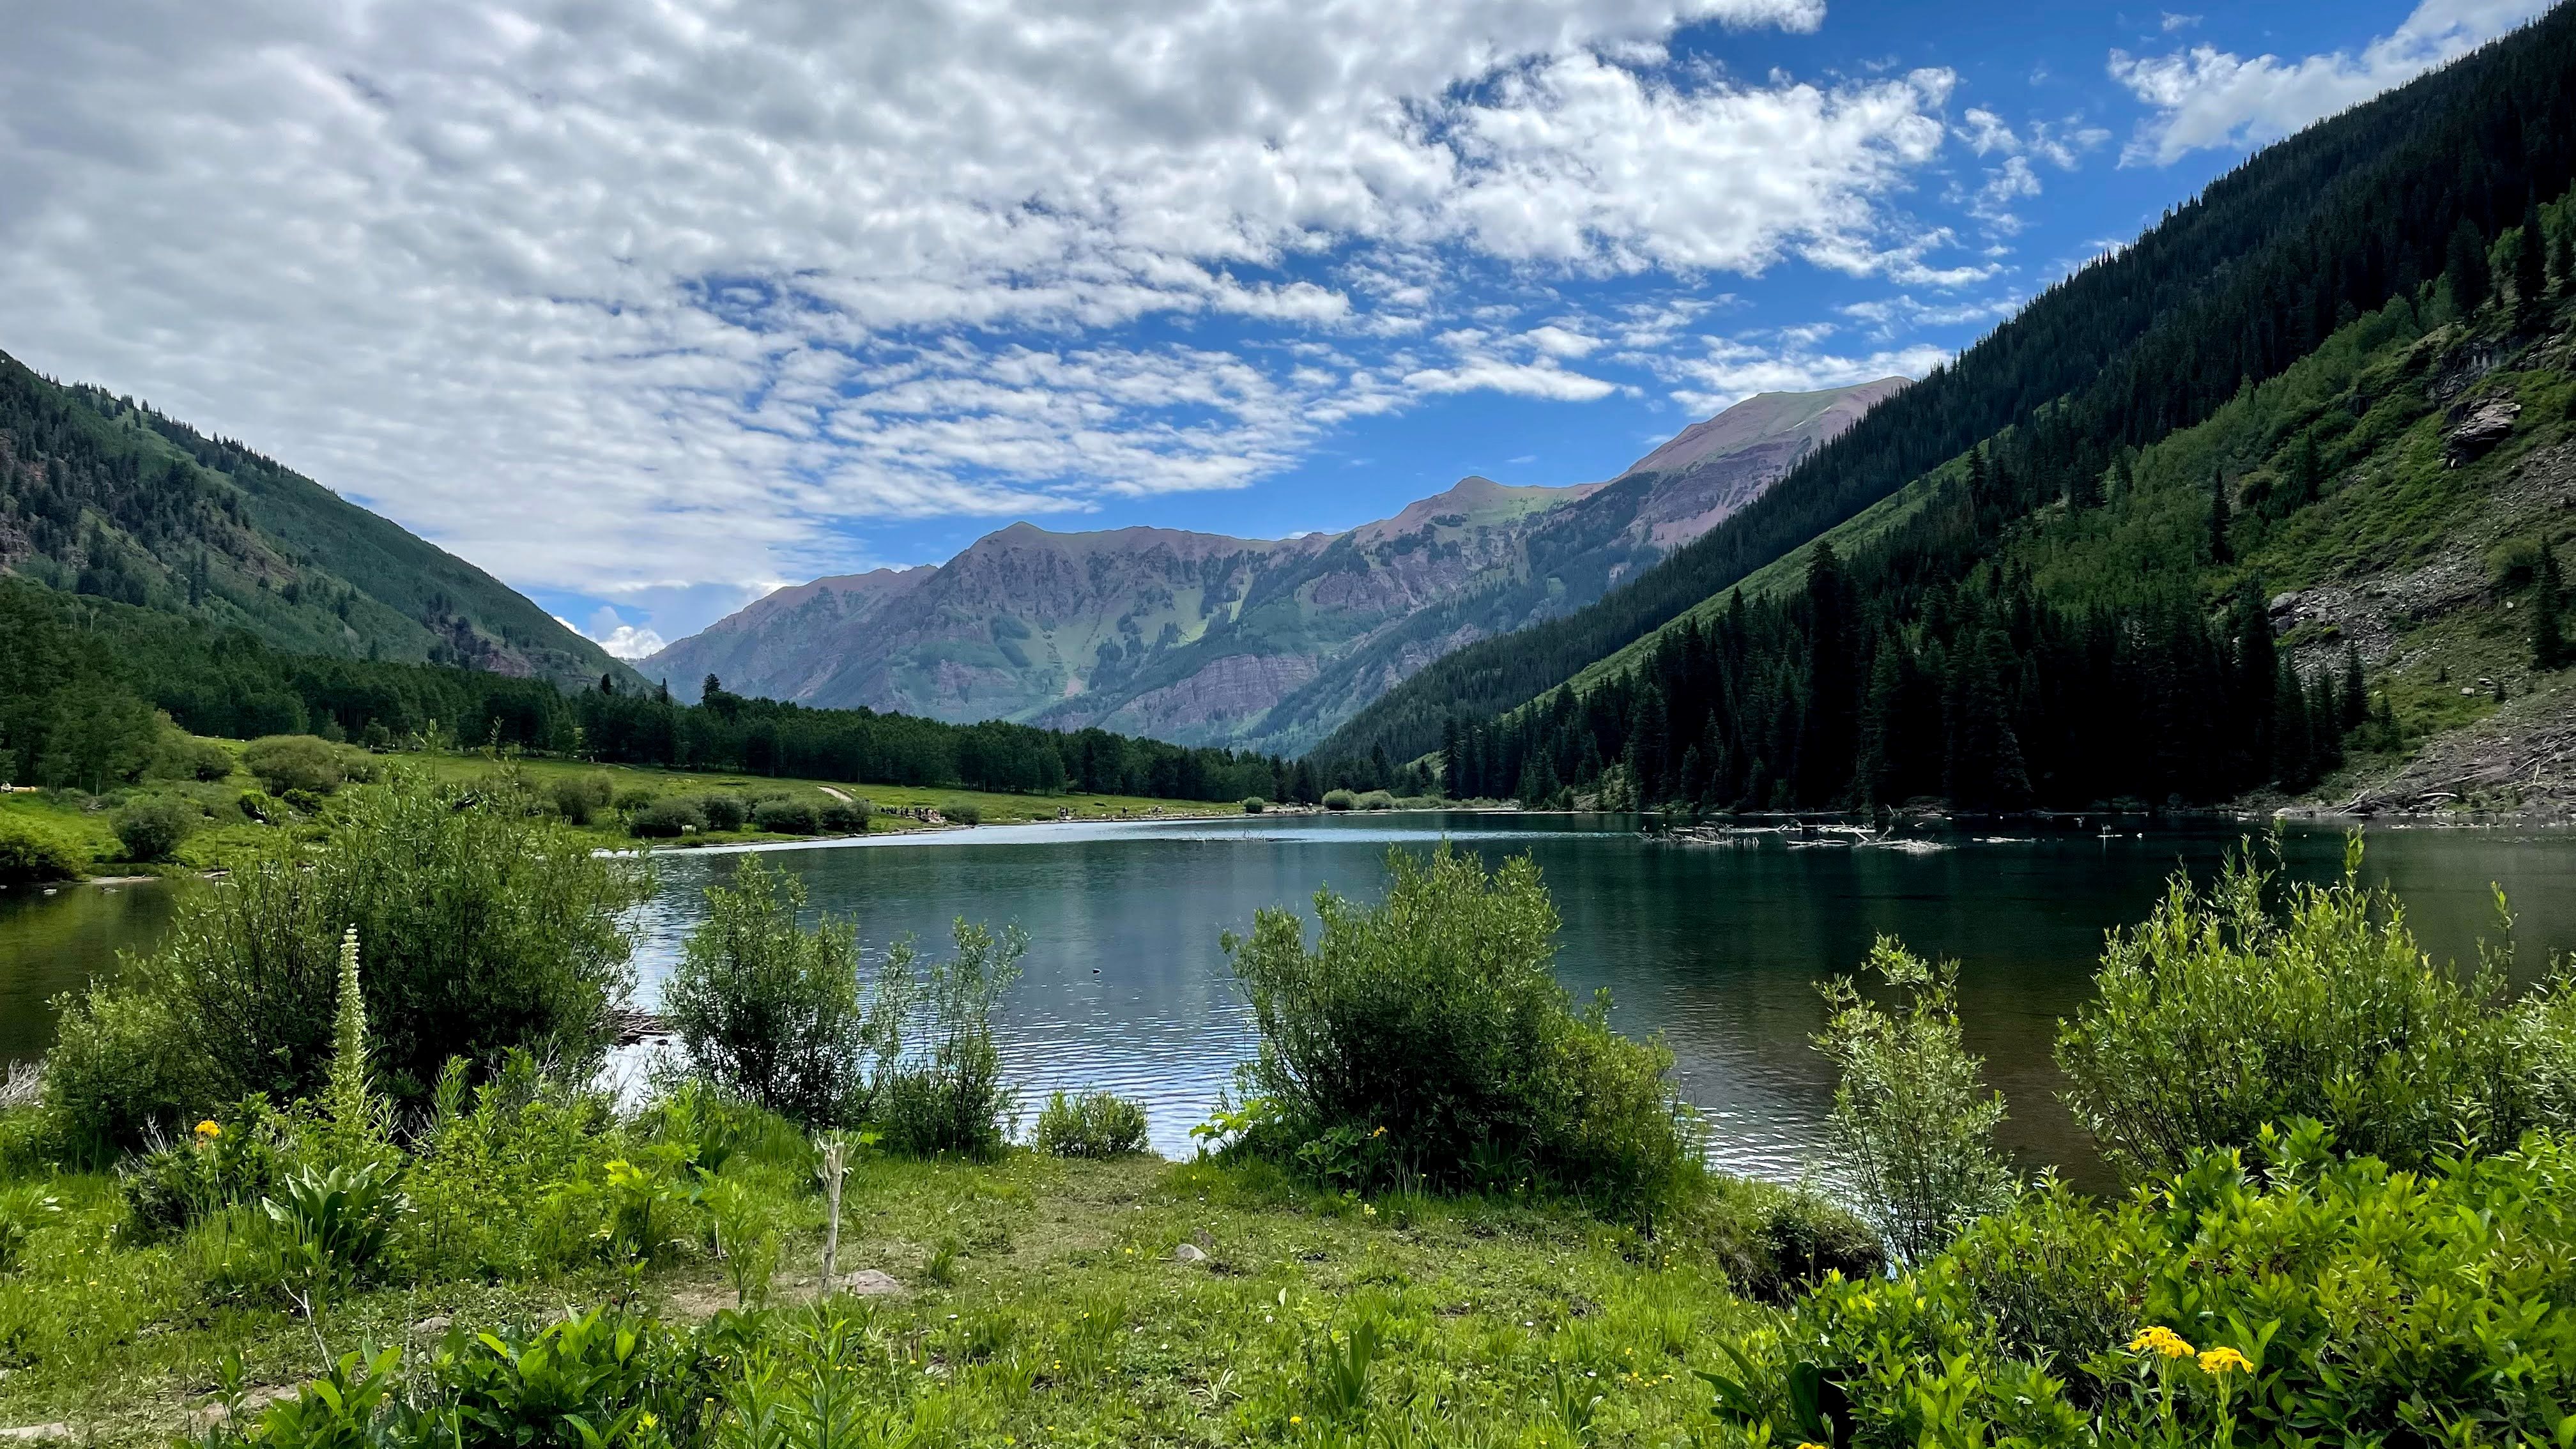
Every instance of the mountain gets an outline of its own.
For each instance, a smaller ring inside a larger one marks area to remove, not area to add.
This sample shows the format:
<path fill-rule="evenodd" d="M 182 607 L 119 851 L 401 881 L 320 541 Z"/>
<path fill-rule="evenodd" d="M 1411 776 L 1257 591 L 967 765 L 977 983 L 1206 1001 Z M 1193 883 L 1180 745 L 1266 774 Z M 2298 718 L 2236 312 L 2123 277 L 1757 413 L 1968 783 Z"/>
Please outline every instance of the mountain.
<path fill-rule="evenodd" d="M 1936 798 L 1958 809 L 2131 807 L 2331 794 L 2353 808 L 2568 807 L 2576 794 L 2561 761 L 2576 732 L 2576 655 L 2563 588 L 2576 532 L 2576 9 L 2564 8 L 2462 61 L 2265 151 L 2125 249 L 2096 263 L 1810 457 L 1764 496 L 1623 589 L 1568 617 L 1443 658 L 1345 724 L 1314 762 L 1327 783 L 1370 783 L 1385 765 L 1435 752 L 1456 793 L 1722 810 L 1834 809 Z"/>
<path fill-rule="evenodd" d="M 595 683 L 605 675 L 639 688 L 644 679 L 500 581 L 268 458 L 95 387 L 59 384 L 0 353 L 0 574 L 190 619 L 216 629 L 236 628 L 289 653 L 445 664 L 572 685 Z"/>
<path fill-rule="evenodd" d="M 1064 728 L 1098 727 L 1183 742 L 1296 753 L 1424 662 L 1458 645 L 1578 607 L 1745 505 L 1906 380 L 1893 378 L 1820 392 L 1762 394 L 1694 426 L 1606 483 L 1557 488 L 1508 486 L 1475 476 L 1382 520 L 1340 533 L 1260 541 L 1153 528 L 1058 534 L 1022 522 L 983 538 L 944 565 L 830 578 L 775 593 L 644 661 L 641 668 L 688 698 L 711 673 L 730 691 L 824 706 L 865 706 L 960 722 L 998 717 Z"/>
<path fill-rule="evenodd" d="M 2458 299 L 2481 300 L 2526 210 L 2566 188 L 2576 157 L 2576 9 L 2561 6 L 2510 37 L 2260 152 L 2139 237 L 2052 287 L 1985 338 L 1803 459 L 1779 485 L 1588 608 L 1447 654 L 1355 714 L 1315 750 L 1320 762 L 1414 759 L 1499 716 L 1591 708 L 1583 691 L 1636 661 L 1631 645 L 1653 652 L 1695 623 L 1701 639 L 1735 587 L 1765 569 L 1805 571 L 1815 540 L 1856 519 L 1873 518 L 1874 557 L 1853 579 L 1855 616 L 1876 632 L 1941 624 L 1940 688 L 1957 684 L 1953 614 L 1921 613 L 1983 564 L 2007 597 L 2020 585 L 1991 569 L 2010 555 L 2002 543 L 2048 502 L 2096 503 L 2118 463 L 2202 423 L 2312 355 L 2341 330 L 2402 300 L 2419 327 L 2433 316 L 2470 355 L 2409 354 L 2457 371 L 2485 365 L 2501 345 L 2491 318 Z M 1857 716 L 1867 701 L 1837 676 L 1819 704 L 1812 657 L 1764 684 L 1775 735 L 1758 753 L 1776 771 L 1801 750 L 1799 731 L 1841 708 Z M 1573 740 L 1558 779 L 1599 775 L 1629 738 L 1603 701 L 1588 755 Z M 2026 670 L 2032 624 L 2025 618 L 2006 633 L 2010 659 L 1973 634 L 1966 640 L 2013 692 L 2039 687 Z M 1812 752 L 1788 798 L 1847 797 L 1850 780 Z M 2249 584 L 2211 561 L 2185 581 L 2205 612 L 2220 612 L 2219 589 Z M 2295 424 L 2323 454 L 2340 444 L 2329 422 L 2301 417 Z M 1966 459 L 2009 455 L 2007 476 L 1971 476 Z M 1847 724 L 1831 724 L 1812 743 L 1828 751 L 1847 747 Z M 2507 334 L 2532 325 L 2535 301 L 2517 301 Z M 1863 668 L 1877 668 L 1876 634 L 1853 646 Z M 2207 717 L 2243 724 L 2242 700 Z M 1874 515 L 1870 511 L 1910 490 L 1913 502 Z M 2439 292 L 2465 315 L 2440 320 Z M 2352 397 L 2344 407 L 2366 413 L 2374 398 Z"/>

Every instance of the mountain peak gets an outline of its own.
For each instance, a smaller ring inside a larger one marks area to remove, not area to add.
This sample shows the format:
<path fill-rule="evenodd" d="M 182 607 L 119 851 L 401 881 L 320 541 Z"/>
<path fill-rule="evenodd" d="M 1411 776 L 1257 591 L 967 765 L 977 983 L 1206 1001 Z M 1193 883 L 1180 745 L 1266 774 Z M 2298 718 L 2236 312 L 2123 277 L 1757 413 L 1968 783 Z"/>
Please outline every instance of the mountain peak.
<path fill-rule="evenodd" d="M 1844 387 L 1802 392 L 1762 392 L 1746 398 L 1710 418 L 1690 426 L 1630 466 L 1621 477 L 1643 472 L 1682 472 L 1709 458 L 1803 430 L 1819 441 L 1838 433 L 1879 401 L 1910 384 L 1909 378 L 1893 376 Z"/>

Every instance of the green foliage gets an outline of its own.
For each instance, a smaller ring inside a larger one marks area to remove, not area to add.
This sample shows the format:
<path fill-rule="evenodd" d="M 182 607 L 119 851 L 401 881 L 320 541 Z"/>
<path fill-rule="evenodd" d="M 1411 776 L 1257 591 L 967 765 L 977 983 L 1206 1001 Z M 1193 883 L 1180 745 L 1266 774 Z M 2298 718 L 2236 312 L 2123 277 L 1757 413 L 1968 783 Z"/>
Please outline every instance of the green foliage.
<path fill-rule="evenodd" d="M 1262 797 L 1257 795 L 1246 797 L 1241 803 L 1241 807 L 1244 813 L 1256 815 L 1264 813 L 1268 808 L 1269 802 Z"/>
<path fill-rule="evenodd" d="M 242 766 L 258 778 L 270 793 L 283 796 L 295 791 L 318 796 L 331 793 L 347 780 L 347 766 L 340 748 L 310 735 L 268 736 L 251 742 L 242 751 Z"/>
<path fill-rule="evenodd" d="M 872 813 L 871 805 L 865 800 L 841 801 L 835 800 L 822 806 L 817 815 L 819 826 L 825 832 L 839 834 L 864 834 L 868 828 Z"/>
<path fill-rule="evenodd" d="M 706 821 L 698 802 L 674 797 L 652 798 L 635 809 L 628 827 L 636 837 L 648 839 L 673 838 L 704 828 Z"/>
<path fill-rule="evenodd" d="M 552 1056 L 574 1071 L 600 1062 L 610 1037 L 609 1009 L 629 991 L 628 939 L 619 914 L 640 897 L 642 878 L 629 866 L 600 858 L 502 780 L 464 793 L 398 771 L 386 783 L 349 792 L 320 844 L 309 853 L 280 842 L 238 867 L 221 887 L 184 896 L 161 948 L 67 1005 L 48 1096 L 89 1150 L 138 1145 L 146 1122 L 176 1123 L 213 1104 L 259 1091 L 287 1101 L 318 1093 L 331 1060 L 341 930 L 354 925 L 369 947 L 365 1000 L 379 1085 L 395 1103 L 420 1100 L 450 1054 L 488 1065 L 515 1047 Z"/>
<path fill-rule="evenodd" d="M 610 1307 L 566 1314 L 541 1328 L 515 1325 L 489 1334 L 453 1335 L 431 1360 L 426 1377 L 435 1385 L 419 1442 L 485 1445 L 540 1445 L 587 1449 L 611 1445 L 687 1445 L 702 1441 L 713 1405 L 715 1359 L 695 1337 L 643 1316 Z"/>
<path fill-rule="evenodd" d="M 871 1120 L 889 1147 L 921 1156 L 952 1155 L 988 1160 L 1001 1152 L 1008 1139 L 1007 1117 L 1016 1102 L 1016 1092 L 1004 1078 L 991 1018 L 1001 994 L 1018 975 L 1018 962 L 1028 945 L 1026 933 L 1012 925 L 998 934 L 960 918 L 952 926 L 955 956 L 928 965 L 910 996 L 912 1011 L 903 1036 L 913 1053 L 881 1079 L 871 1106 Z"/>
<path fill-rule="evenodd" d="M 198 812 L 179 801 L 158 797 L 147 797 L 133 801 L 119 811 L 113 825 L 127 859 L 139 862 L 168 862 L 199 821 Z"/>
<path fill-rule="evenodd" d="M 948 801 L 939 806 L 942 817 L 952 823 L 976 827 L 982 823 L 983 815 L 980 807 L 969 801 Z"/>
<path fill-rule="evenodd" d="M 79 879 L 88 863 L 87 853 L 76 844 L 36 821 L 0 810 L 0 884 L 26 884 Z"/>
<path fill-rule="evenodd" d="M 1036 1118 L 1034 1142 L 1039 1151 L 1061 1158 L 1108 1158 L 1145 1151 L 1148 1139 L 1146 1114 L 1142 1105 L 1101 1090 L 1071 1095 L 1060 1091 L 1052 1092 Z"/>
<path fill-rule="evenodd" d="M 321 1303 L 355 1283 L 384 1257 L 397 1220 L 409 1205 L 396 1186 L 396 1168 L 388 1162 L 318 1169 L 308 1165 L 282 1177 L 274 1194 L 261 1199 L 260 1206 L 274 1233 L 282 1285 L 309 1319 Z"/>
<path fill-rule="evenodd" d="M 119 1162 L 115 1178 L 126 1208 L 128 1232 L 139 1242 L 164 1240 L 236 1206 L 255 1202 L 273 1191 L 301 1149 L 296 1124 L 256 1094 L 204 1118 L 175 1142 L 167 1142 Z"/>
<path fill-rule="evenodd" d="M 174 728 L 166 731 L 153 757 L 150 773 L 160 778 L 210 783 L 222 781 L 234 772 L 236 763 L 230 751 L 211 740 L 196 739 Z"/>
<path fill-rule="evenodd" d="M 1311 951 L 1296 913 L 1276 908 L 1260 912 L 1251 935 L 1223 940 L 1260 1029 L 1260 1056 L 1244 1069 L 1249 1087 L 1276 1104 L 1280 1120 L 1246 1135 L 1245 1148 L 1288 1156 L 1312 1144 L 1336 1175 L 1363 1150 L 1383 1154 L 1365 1165 L 1379 1178 L 1397 1166 L 1444 1185 L 1510 1189 L 1533 1178 L 1631 1212 L 1652 1212 L 1694 1161 L 1694 1143 L 1667 1083 L 1671 1054 L 1660 1045 L 1631 1042 L 1608 1029 L 1606 999 L 1579 1014 L 1551 972 L 1558 920 L 1534 861 L 1519 856 L 1494 873 L 1444 844 L 1426 862 L 1400 851 L 1389 852 L 1390 883 L 1383 905 L 1363 909 L 1325 890 L 1314 899 L 1323 932 Z"/>
<path fill-rule="evenodd" d="M 547 795 L 556 812 L 570 825 L 587 826 L 595 814 L 608 806 L 612 797 L 612 783 L 606 775 L 558 777 L 548 788 Z"/>
<path fill-rule="evenodd" d="M 1325 792 L 1322 802 L 1327 811 L 1346 812 L 1359 807 L 1359 797 L 1353 792 L 1346 789 L 1336 789 Z"/>
<path fill-rule="evenodd" d="M 1357 808 L 1364 811 L 1384 811 L 1395 807 L 1395 797 L 1387 790 L 1372 790 L 1358 797 Z"/>
<path fill-rule="evenodd" d="M 754 827 L 765 832 L 799 835 L 814 834 L 818 827 L 816 811 L 810 803 L 800 800 L 768 800 L 758 804 L 751 813 Z"/>
<path fill-rule="evenodd" d="M 759 1106 L 813 1127 L 854 1123 L 865 1117 L 876 1081 L 885 1077 L 901 1039 L 901 1017 L 911 1007 L 911 954 L 907 947 L 890 952 L 870 992 L 863 987 L 854 923 L 826 918 L 808 932 L 796 923 L 806 898 L 802 882 L 750 856 L 725 883 L 706 888 L 706 916 L 691 935 L 663 992 L 663 1007 L 691 1072 Z"/>
<path fill-rule="evenodd" d="M 2147 923 L 2111 935 L 2097 982 L 2099 996 L 2060 1029 L 2057 1059 L 2070 1080 L 2069 1104 L 2114 1161 L 2141 1175 L 2175 1172 L 2207 1150 L 2249 1147 L 2266 1125 L 2299 1116 L 2321 1120 L 2348 1149 L 2417 1169 L 2462 1140 L 2511 1141 L 2538 1113 L 2531 1057 L 2547 1035 L 2518 1034 L 2494 969 L 2466 981 L 2430 962 L 2414 944 L 2402 906 L 2386 888 L 2361 885 L 2362 841 L 2357 831 L 2348 844 L 2344 877 L 2325 886 L 2290 885 L 2278 916 L 2265 908 L 2272 877 L 2240 854 L 2205 894 L 2179 874 Z"/>
<path fill-rule="evenodd" d="M 62 1217 L 60 1201 L 41 1184 L 19 1184 L 0 1188 L 0 1277 L 18 1270 L 34 1233 Z"/>
<path fill-rule="evenodd" d="M 1705 1192 L 1669 1230 L 1675 1236 L 1704 1245 L 1719 1259 L 1736 1291 L 1765 1302 L 1785 1303 L 1831 1274 L 1866 1279 L 1881 1277 L 1889 1262 L 1884 1239 L 1876 1226 L 1815 1189 L 1712 1176 Z"/>
<path fill-rule="evenodd" d="M 1994 1130 L 2005 1115 L 2000 1094 L 1978 1088 L 1979 1060 L 1964 1051 L 1956 1004 L 1956 967 L 1927 965 L 1892 938 L 1880 937 L 1867 963 L 1900 999 L 1891 1009 L 1872 1003 L 1849 978 L 1838 978 L 1823 987 L 1831 1018 L 1816 1044 L 1840 1074 L 1829 1128 L 1861 1213 L 1875 1223 L 1900 1262 L 1919 1262 L 1948 1243 L 1965 1225 L 2010 1200 L 2013 1176 L 1993 1145 Z"/>
<path fill-rule="evenodd" d="M 750 806 L 739 796 L 726 793 L 712 793 L 697 797 L 694 804 L 707 829 L 714 831 L 732 831 L 741 829 L 750 820 Z"/>
<path fill-rule="evenodd" d="M 2422 1177 L 2336 1152 L 2330 1134 L 2310 1121 L 2259 1139 L 2257 1166 L 2235 1151 L 2206 1154 L 2159 1188 L 2107 1209 L 2056 1192 L 2035 1194 L 1896 1283 L 1830 1282 L 1805 1303 L 1754 1393 L 1787 1428 L 1787 1375 L 1803 1360 L 1847 1403 L 1841 1424 L 1852 1446 L 2011 1442 L 2035 1445 L 2270 1443 L 2305 1438 L 2552 1444 L 2564 1440 L 2566 1404 L 2576 1401 L 2576 1325 L 2562 1309 L 2576 1282 L 2576 1161 L 2564 1140 L 2534 1135 L 2512 1154 L 2439 1161 Z"/>

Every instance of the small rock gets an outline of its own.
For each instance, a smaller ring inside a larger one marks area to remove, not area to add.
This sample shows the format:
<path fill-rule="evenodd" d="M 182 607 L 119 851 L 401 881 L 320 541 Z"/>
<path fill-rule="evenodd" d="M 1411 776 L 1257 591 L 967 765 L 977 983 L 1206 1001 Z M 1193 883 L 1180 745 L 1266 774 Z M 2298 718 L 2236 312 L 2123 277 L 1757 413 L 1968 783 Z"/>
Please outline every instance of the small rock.
<path fill-rule="evenodd" d="M 2473 404 L 2456 404 L 2449 413 L 2454 425 L 2446 435 L 2446 456 L 2450 465 L 2455 466 L 2480 456 L 2510 436 L 2521 408 L 2518 402 L 2502 397 L 2490 397 Z"/>
<path fill-rule="evenodd" d="M 899 1281 L 881 1270 L 867 1269 L 852 1274 L 844 1282 L 845 1291 L 862 1296 L 900 1296 L 906 1291 Z"/>
<path fill-rule="evenodd" d="M 432 1314 L 417 1321 L 411 1326 L 415 1332 L 427 1335 L 443 1334 L 451 1327 L 452 1317 L 446 1314 Z"/>
<path fill-rule="evenodd" d="M 75 1436 L 70 1426 L 62 1421 L 34 1425 L 0 1428 L 0 1442 L 13 1443 L 32 1443 L 71 1439 Z"/>
<path fill-rule="evenodd" d="M 1172 1256 L 1176 1261 L 1187 1264 L 1205 1263 L 1209 1257 L 1208 1253 L 1193 1243 L 1184 1242 L 1175 1248 Z"/>

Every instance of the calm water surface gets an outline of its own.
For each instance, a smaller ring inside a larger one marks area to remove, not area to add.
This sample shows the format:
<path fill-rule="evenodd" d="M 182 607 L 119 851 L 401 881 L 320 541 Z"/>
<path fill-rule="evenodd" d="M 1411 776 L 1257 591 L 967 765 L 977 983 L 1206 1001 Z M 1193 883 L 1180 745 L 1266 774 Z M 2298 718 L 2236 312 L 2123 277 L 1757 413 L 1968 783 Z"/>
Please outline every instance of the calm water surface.
<path fill-rule="evenodd" d="M 1389 817 L 1264 817 L 1210 822 L 1012 827 L 760 851 L 805 882 L 814 910 L 855 917 L 872 947 L 907 933 L 940 950 L 954 916 L 1025 926 L 1033 942 L 1002 1020 L 1004 1060 L 1029 1089 L 1108 1087 L 1146 1102 L 1157 1146 L 1178 1154 L 1252 1041 L 1217 939 L 1267 904 L 1306 904 L 1319 886 L 1375 899 L 1389 847 L 1426 848 L 1443 835 L 1491 860 L 1529 850 L 1542 866 L 1564 921 L 1558 974 L 1580 998 L 1608 986 L 1622 1030 L 1662 1032 L 1676 1052 L 1685 1090 L 1710 1116 L 1717 1160 L 1733 1169 L 1792 1178 L 1810 1165 L 1832 1083 L 1808 1041 L 1822 1021 L 1815 980 L 1856 967 L 1877 932 L 1959 962 L 1966 1035 L 2012 1107 L 2005 1138 L 2027 1164 L 2065 1164 L 2079 1180 L 2101 1182 L 2085 1139 L 2054 1099 L 2053 1026 L 2083 1001 L 2104 928 L 2143 916 L 2178 863 L 2205 877 L 2242 831 L 2210 830 L 2102 838 L 2090 833 L 1949 840 L 1929 852 L 1798 844 L 1769 835 L 1711 847 L 1650 844 L 1605 819 L 1460 814 Z M 2399 890 L 2423 945 L 2439 959 L 2468 958 L 2492 927 L 2489 881 L 2512 895 L 2524 976 L 2576 942 L 2576 833 L 2517 830 L 2387 829 L 2371 833 L 2368 872 Z M 170 911 L 167 890 L 80 888 L 46 898 L 0 892 L 0 1055 L 40 1051 L 51 1027 L 40 1002 L 158 935 Z M 650 1002 L 700 911 L 702 889 L 740 866 L 741 851 L 666 855 L 656 897 L 638 913 L 640 994 Z M 2336 831 L 2293 828 L 2284 839 L 2290 872 L 2320 880 L 2340 869 Z"/>

